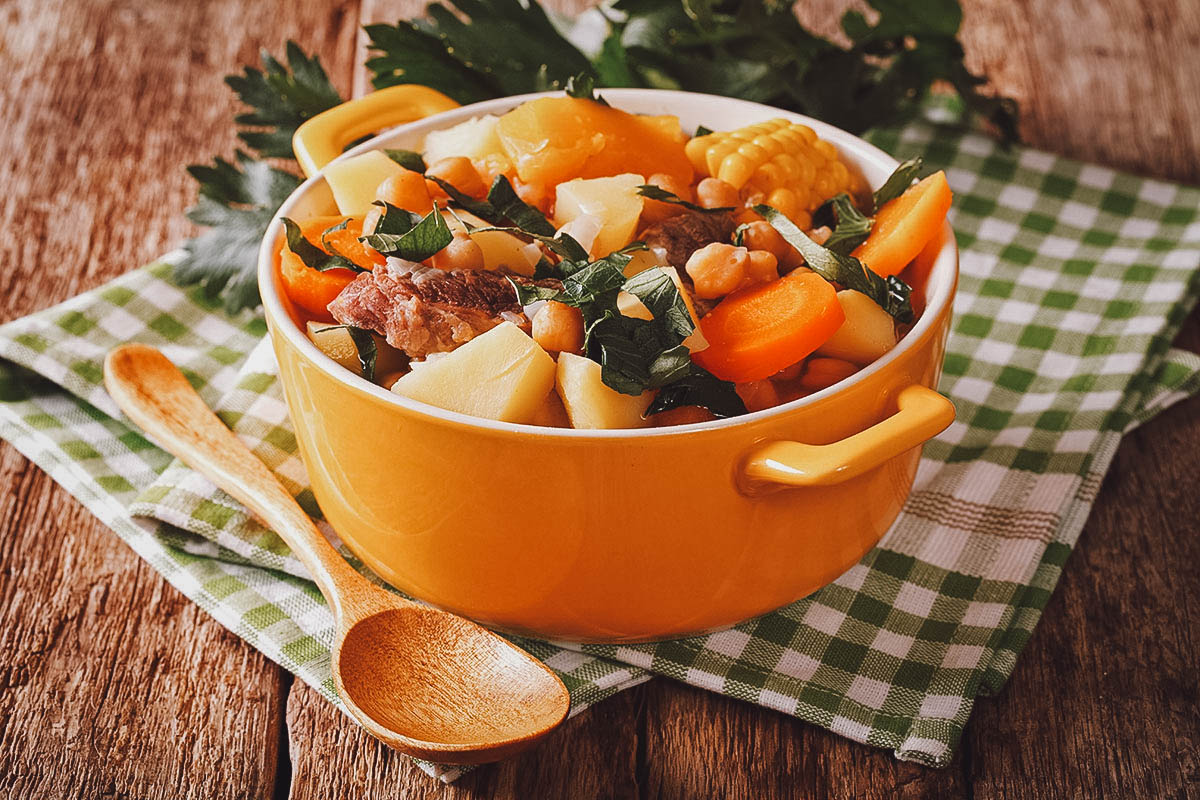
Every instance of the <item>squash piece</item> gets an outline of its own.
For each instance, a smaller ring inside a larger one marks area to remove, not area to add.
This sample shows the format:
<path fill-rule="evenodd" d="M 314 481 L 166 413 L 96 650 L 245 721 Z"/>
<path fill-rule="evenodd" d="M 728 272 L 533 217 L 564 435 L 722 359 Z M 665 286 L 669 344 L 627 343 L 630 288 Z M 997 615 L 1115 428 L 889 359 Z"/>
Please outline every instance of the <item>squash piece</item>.
<path fill-rule="evenodd" d="M 514 323 L 505 322 L 473 339 L 455 350 L 423 364 L 415 364 L 411 372 L 397 380 L 392 387 L 393 392 L 440 408 L 489 419 L 526 424 L 534 419 L 554 385 L 556 368 L 554 360 Z"/>
<path fill-rule="evenodd" d="M 384 180 L 403 171 L 403 167 L 393 161 L 381 151 L 376 150 L 330 164 L 322 171 L 342 215 L 363 216 L 372 208 L 376 190 Z"/>
<path fill-rule="evenodd" d="M 685 185 L 691 184 L 694 172 L 684 149 L 686 140 L 677 118 L 672 116 L 642 117 L 586 99 L 565 97 L 550 97 L 526 102 L 501 117 L 497 127 L 497 134 L 521 181 L 548 189 L 573 178 L 594 178 L 629 173 L 647 175 L 663 172 Z"/>
<path fill-rule="evenodd" d="M 558 185 L 556 191 L 555 224 L 560 227 L 584 215 L 596 217 L 600 222 L 600 228 L 590 248 L 592 258 L 603 257 L 632 242 L 643 205 L 643 197 L 637 193 L 637 187 L 644 183 L 644 178 L 637 174 L 627 173 L 611 177 L 572 180 Z"/>
<path fill-rule="evenodd" d="M 868 296 L 855 290 L 844 289 L 836 293 L 846 319 L 833 335 L 817 348 L 816 355 L 847 361 L 860 366 L 865 366 L 888 352 L 897 343 L 893 318 Z"/>
<path fill-rule="evenodd" d="M 644 427 L 649 423 L 641 417 L 653 400 L 653 392 L 647 391 L 637 396 L 625 395 L 603 384 L 601 365 L 585 357 L 565 352 L 559 355 L 556 382 L 557 389 L 573 428 L 581 429 L 611 429 Z"/>

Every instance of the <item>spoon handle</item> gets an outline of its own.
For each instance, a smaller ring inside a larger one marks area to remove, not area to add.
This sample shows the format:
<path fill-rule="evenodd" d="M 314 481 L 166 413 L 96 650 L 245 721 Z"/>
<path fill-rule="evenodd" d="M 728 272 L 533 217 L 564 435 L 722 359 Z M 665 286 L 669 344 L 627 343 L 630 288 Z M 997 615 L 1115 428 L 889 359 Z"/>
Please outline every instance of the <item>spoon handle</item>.
<path fill-rule="evenodd" d="M 370 585 L 341 557 L 270 471 L 207 406 L 177 367 L 155 348 L 139 344 L 125 344 L 110 351 L 104 365 L 105 384 L 110 396 L 127 416 L 165 448 L 243 504 L 280 535 L 311 574 L 330 604 L 341 617 L 343 591 Z"/>

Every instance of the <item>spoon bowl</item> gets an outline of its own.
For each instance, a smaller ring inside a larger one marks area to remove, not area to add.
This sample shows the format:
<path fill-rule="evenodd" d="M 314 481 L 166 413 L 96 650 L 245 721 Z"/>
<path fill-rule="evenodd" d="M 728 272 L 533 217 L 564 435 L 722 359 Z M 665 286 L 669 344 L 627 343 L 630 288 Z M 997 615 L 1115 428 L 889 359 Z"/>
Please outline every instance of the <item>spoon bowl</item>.
<path fill-rule="evenodd" d="M 445 763 L 468 764 L 498 760 L 533 744 L 563 722 L 569 707 L 569 696 L 560 679 L 546 666 L 510 642 L 472 622 L 439 609 L 416 604 L 371 584 L 342 558 L 264 464 L 212 413 L 175 365 L 154 347 L 128 343 L 109 352 L 104 367 L 106 389 L 123 412 L 162 446 L 244 504 L 281 537 L 310 572 L 334 614 L 337 632 L 333 650 L 333 677 L 345 707 L 367 731 L 389 745 L 412 756 Z"/>

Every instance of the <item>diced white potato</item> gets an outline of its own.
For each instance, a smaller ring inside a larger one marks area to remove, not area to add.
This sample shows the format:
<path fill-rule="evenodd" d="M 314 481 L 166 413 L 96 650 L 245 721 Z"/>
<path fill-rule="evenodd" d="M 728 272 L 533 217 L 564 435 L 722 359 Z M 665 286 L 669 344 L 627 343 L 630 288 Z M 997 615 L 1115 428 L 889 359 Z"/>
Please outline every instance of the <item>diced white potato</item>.
<path fill-rule="evenodd" d="M 307 332 L 310 339 L 323 353 L 345 368 L 358 374 L 362 374 L 357 349 L 348 331 L 342 326 L 314 321 L 308 321 L 307 326 Z"/>
<path fill-rule="evenodd" d="M 362 375 L 361 365 L 357 348 L 347 329 L 343 326 L 332 323 L 319 322 L 310 320 L 307 324 L 307 334 L 320 350 L 342 366 L 356 374 Z M 371 336 L 376 346 L 375 374 L 378 379 L 383 379 L 387 376 L 403 369 L 407 363 L 407 358 L 404 353 L 390 346 L 382 336 L 372 332 Z"/>
<path fill-rule="evenodd" d="M 845 289 L 837 292 L 837 297 L 845 315 L 845 321 L 837 331 L 817 349 L 816 354 L 845 360 L 861 366 L 869 364 L 890 350 L 897 343 L 893 318 L 868 296 L 855 290 Z"/>
<path fill-rule="evenodd" d="M 481 231 L 470 234 L 470 238 L 478 245 L 483 254 L 484 268 L 488 270 L 497 270 L 505 268 L 522 275 L 530 276 L 534 275 L 537 259 L 527 243 L 510 234 L 500 231 Z M 453 213 L 446 211 L 443 216 L 452 231 L 463 231 L 462 220 L 474 227 L 486 227 L 489 223 L 461 209 L 455 209 Z"/>
<path fill-rule="evenodd" d="M 365 215 L 369 211 L 379 184 L 393 175 L 404 170 L 381 151 L 377 150 L 332 163 L 325 168 L 324 175 L 341 214 L 357 216 Z"/>
<path fill-rule="evenodd" d="M 649 424 L 641 416 L 653 400 L 653 392 L 647 391 L 638 396 L 625 395 L 603 384 L 601 366 L 588 358 L 565 352 L 559 355 L 556 382 L 557 389 L 573 428 L 600 429 L 639 428 Z"/>
<path fill-rule="evenodd" d="M 475 338 L 446 355 L 416 368 L 392 385 L 393 392 L 442 408 L 484 418 L 526 424 L 533 419 L 554 385 L 556 370 L 555 361 L 514 323 L 505 322 Z"/>
<path fill-rule="evenodd" d="M 499 118 L 494 115 L 486 115 L 463 122 L 450 128 L 428 133 L 425 138 L 423 156 L 427 164 L 432 164 L 444 158 L 460 156 L 468 158 L 475 162 L 489 163 L 495 173 L 510 171 L 512 166 L 495 131 Z"/>
<path fill-rule="evenodd" d="M 556 189 L 555 224 L 561 226 L 584 214 L 589 214 L 599 218 L 603 224 L 589 251 L 593 257 L 601 257 L 623 247 L 632 241 L 643 206 L 643 197 L 637 193 L 637 187 L 645 183 L 643 176 L 630 173 L 609 177 L 586 179 L 576 179 L 559 184 Z"/>
<path fill-rule="evenodd" d="M 641 250 L 631 253 L 631 259 L 624 269 L 624 275 L 628 278 L 660 264 L 658 254 L 651 250 Z"/>
<path fill-rule="evenodd" d="M 556 391 L 549 391 L 545 400 L 539 407 L 529 424 L 547 427 L 570 428 L 571 424 L 563 403 Z"/>

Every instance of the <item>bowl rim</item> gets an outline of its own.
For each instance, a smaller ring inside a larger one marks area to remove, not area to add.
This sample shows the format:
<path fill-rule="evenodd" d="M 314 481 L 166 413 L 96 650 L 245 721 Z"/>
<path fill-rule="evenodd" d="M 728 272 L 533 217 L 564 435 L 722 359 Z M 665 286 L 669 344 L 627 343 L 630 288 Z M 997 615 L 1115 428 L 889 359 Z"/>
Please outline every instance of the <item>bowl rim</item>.
<path fill-rule="evenodd" d="M 459 426 L 495 432 L 566 439 L 635 439 L 673 436 L 740 427 L 787 415 L 821 403 L 885 370 L 932 335 L 935 322 L 952 303 L 957 284 L 959 255 L 956 239 L 947 221 L 944 242 L 929 273 L 925 309 L 915 325 L 888 353 L 833 386 L 781 405 L 735 417 L 657 428 L 611 429 L 574 429 L 490 420 L 440 408 L 398 395 L 349 371 L 323 353 L 293 321 L 277 289 L 274 261 L 276 245 L 282 234 L 281 217 L 287 216 L 308 194 L 324 182 L 324 168 L 294 190 L 275 213 L 261 243 L 258 256 L 257 280 L 266 318 L 270 323 L 268 336 L 282 335 L 308 362 L 349 389 L 410 413 Z M 759 103 L 715 95 L 672 90 L 627 88 L 602 90 L 618 109 L 621 99 L 658 99 L 675 109 L 681 104 L 712 103 L 803 123 L 860 162 L 870 163 L 890 174 L 900 163 L 887 153 L 853 134 L 811 117 Z M 383 131 L 341 154 L 335 162 L 386 146 L 389 139 L 401 137 L 417 128 L 436 128 L 438 122 L 455 123 L 476 116 L 505 111 L 531 99 L 562 96 L 560 90 L 496 98 L 459 107 Z"/>

